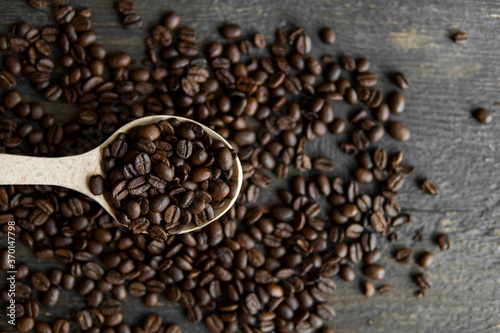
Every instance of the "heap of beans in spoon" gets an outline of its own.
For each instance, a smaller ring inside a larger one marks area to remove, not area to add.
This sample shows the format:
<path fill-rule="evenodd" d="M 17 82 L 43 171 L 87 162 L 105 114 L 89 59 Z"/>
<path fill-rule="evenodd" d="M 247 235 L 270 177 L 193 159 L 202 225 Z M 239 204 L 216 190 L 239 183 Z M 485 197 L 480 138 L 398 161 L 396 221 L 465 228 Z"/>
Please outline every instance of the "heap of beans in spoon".
<path fill-rule="evenodd" d="M 130 134 L 121 133 L 115 141 L 104 149 L 102 167 L 107 176 L 105 180 L 101 175 L 92 176 L 89 181 L 89 187 L 94 195 L 104 194 L 112 207 L 118 210 L 116 216 L 118 221 L 127 226 L 135 234 L 146 232 L 155 239 L 161 242 L 166 241 L 168 234 L 177 234 L 191 222 L 197 227 L 214 218 L 214 209 L 225 206 L 225 200 L 232 199 L 236 192 L 236 182 L 233 178 L 233 164 L 236 154 L 221 141 L 215 140 L 198 125 L 191 122 L 181 122 L 173 118 L 137 128 Z"/>

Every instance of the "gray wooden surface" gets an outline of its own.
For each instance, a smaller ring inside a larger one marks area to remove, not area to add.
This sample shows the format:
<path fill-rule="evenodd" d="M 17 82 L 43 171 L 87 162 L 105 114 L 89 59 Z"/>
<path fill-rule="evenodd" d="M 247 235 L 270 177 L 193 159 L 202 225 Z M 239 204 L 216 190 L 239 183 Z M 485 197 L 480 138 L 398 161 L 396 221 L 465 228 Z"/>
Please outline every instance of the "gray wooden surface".
<path fill-rule="evenodd" d="M 270 41 L 278 27 L 304 26 L 313 37 L 313 53 L 319 56 L 323 54 L 366 56 L 372 61 L 372 70 L 379 75 L 379 87 L 386 92 L 396 88 L 390 83 L 389 74 L 399 69 L 408 75 L 411 87 L 405 94 L 407 107 L 403 114 L 392 118 L 400 120 L 411 129 L 412 136 L 409 142 L 399 145 L 386 136 L 380 143 L 391 150 L 403 149 L 407 161 L 417 166 L 417 171 L 404 186 L 400 196 L 401 205 L 414 216 L 413 222 L 400 231 L 400 239 L 396 246 L 411 246 L 417 250 L 431 250 L 437 254 L 436 263 L 427 270 L 434 282 L 434 286 L 423 300 L 415 298 L 414 293 L 417 289 L 409 277 L 410 273 L 420 271 L 416 265 L 400 266 L 388 255 L 381 263 L 388 269 L 384 283 L 392 285 L 391 294 L 367 299 L 359 293 L 359 283 L 338 282 L 338 291 L 330 298 L 338 315 L 329 325 L 338 333 L 363 332 L 500 332 L 500 111 L 500 55 L 500 5 L 496 0 L 417 1 L 375 0 L 371 1 L 343 0 L 304 1 L 234 0 L 134 1 L 145 24 L 145 29 L 131 32 L 123 30 L 118 13 L 110 0 L 87 0 L 84 4 L 93 10 L 93 27 L 98 33 L 99 42 L 107 46 L 109 51 L 125 50 L 133 54 L 138 61 L 143 58 L 143 39 L 165 11 L 176 10 L 182 17 L 183 23 L 197 29 L 200 40 L 220 39 L 216 27 L 225 22 L 239 23 L 250 36 L 256 31 L 263 32 Z M 166 322 L 177 322 L 188 332 L 208 332 L 205 326 L 189 324 L 179 307 L 167 302 L 149 310 L 130 296 L 126 306 L 127 322 L 133 323 L 149 313 L 160 313 Z M 26 1 L 0 0 L 1 31 L 6 31 L 6 26 L 22 18 L 35 25 L 49 23 L 50 11 L 38 12 L 26 6 Z M 333 174 L 346 175 L 345 166 L 353 164 L 351 159 L 341 154 L 335 143 L 340 139 L 327 135 L 307 147 L 311 156 L 327 156 L 335 159 L 336 169 Z M 427 175 L 440 186 L 441 192 L 437 197 L 428 196 L 418 189 L 417 181 Z M 471 110 L 481 105 L 493 112 L 493 122 L 486 126 L 478 124 L 471 116 Z M 338 41 L 332 46 L 322 45 L 317 36 L 317 29 L 324 26 L 335 28 Z M 442 253 L 433 241 L 434 235 L 445 231 L 453 237 L 453 249 Z M 449 37 L 458 30 L 467 30 L 470 39 L 467 47 L 456 46 Z M 48 266 L 46 262 L 38 261 L 19 245 L 19 257 L 34 267 Z M 73 309 L 78 308 L 78 299 L 63 291 L 64 304 Z M 71 110 L 63 106 L 47 109 L 63 120 Z M 337 116 L 347 116 L 350 108 L 335 105 Z M 424 236 L 423 243 L 413 242 L 412 237 L 418 229 Z M 391 253 L 394 243 L 383 247 L 385 253 Z M 71 1 L 76 7 L 83 2 Z M 368 320 L 373 320 L 373 326 L 368 326 Z"/>

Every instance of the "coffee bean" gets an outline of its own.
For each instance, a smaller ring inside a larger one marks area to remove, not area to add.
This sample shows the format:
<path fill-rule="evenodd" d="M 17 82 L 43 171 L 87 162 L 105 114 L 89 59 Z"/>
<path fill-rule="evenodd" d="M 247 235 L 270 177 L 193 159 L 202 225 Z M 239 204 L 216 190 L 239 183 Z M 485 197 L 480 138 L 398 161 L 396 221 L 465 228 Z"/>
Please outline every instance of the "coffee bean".
<path fill-rule="evenodd" d="M 388 103 L 389 108 L 391 112 L 398 114 L 402 113 L 404 110 L 405 105 L 405 101 L 403 96 L 402 94 L 398 92 L 394 92 L 389 96 Z"/>
<path fill-rule="evenodd" d="M 354 173 L 354 177 L 356 180 L 357 181 L 361 183 L 368 183 L 372 182 L 373 178 L 373 174 L 372 173 L 369 169 L 363 168 L 357 168 Z"/>
<path fill-rule="evenodd" d="M 326 303 L 322 303 L 318 305 L 317 306 L 316 311 L 319 316 L 325 320 L 331 320 L 335 315 L 335 311 L 333 307 L 330 304 Z"/>
<path fill-rule="evenodd" d="M 373 296 L 375 292 L 375 288 L 373 284 L 369 281 L 364 281 L 363 284 L 364 291 L 364 295 L 368 298 L 372 297 Z"/>
<path fill-rule="evenodd" d="M 42 304 L 47 308 L 51 308 L 55 306 L 56 306 L 59 301 L 60 293 L 59 289 L 55 287 L 50 287 L 50 289 L 43 294 L 42 299 Z"/>
<path fill-rule="evenodd" d="M 415 277 L 415 281 L 418 286 L 423 290 L 425 290 L 431 288 L 433 284 L 431 279 L 430 276 L 424 273 L 420 273 Z"/>
<path fill-rule="evenodd" d="M 104 270 L 97 264 L 93 262 L 87 262 L 83 267 L 82 271 L 84 275 L 91 279 L 96 280 L 97 280 L 101 279 L 104 274 Z"/>
<path fill-rule="evenodd" d="M 446 234 L 442 234 L 437 238 L 437 242 L 439 246 L 442 251 L 449 250 L 451 247 L 451 238 Z"/>
<path fill-rule="evenodd" d="M 457 33 L 452 37 L 455 43 L 458 45 L 464 46 L 467 45 L 468 41 L 468 35 L 466 32 L 462 31 L 461 31 Z"/>
<path fill-rule="evenodd" d="M 356 275 L 353 269 L 349 266 L 345 266 L 347 265 L 343 266 L 342 266 L 339 273 L 342 279 L 349 282 L 353 281 L 355 279 Z"/>
<path fill-rule="evenodd" d="M 345 236 L 352 239 L 356 239 L 360 237 L 364 230 L 364 228 L 362 225 L 354 223 L 347 227 L 345 231 Z"/>
<path fill-rule="evenodd" d="M 297 52 L 303 55 L 303 54 L 307 54 L 311 52 L 311 38 L 304 33 L 302 33 L 296 40 L 296 44 L 295 44 Z"/>
<path fill-rule="evenodd" d="M 241 29 L 238 25 L 234 24 L 227 24 L 223 26 L 222 26 L 220 30 L 221 33 L 224 38 L 229 39 L 235 39 L 240 37 L 242 33 Z"/>
<path fill-rule="evenodd" d="M 393 122 L 389 124 L 388 129 L 388 133 L 394 138 L 399 141 L 403 141 L 403 142 L 408 140 L 410 136 L 410 132 L 409 129 L 402 124 L 398 122 Z"/>
<path fill-rule="evenodd" d="M 334 44 L 336 40 L 336 35 L 333 29 L 329 28 L 325 28 L 321 30 L 320 35 L 320 36 L 322 40 L 325 44 Z"/>
<path fill-rule="evenodd" d="M 390 286 L 388 285 L 385 285 L 378 287 L 377 290 L 381 295 L 386 295 L 390 294 Z"/>
<path fill-rule="evenodd" d="M 0 86 L 6 90 L 11 90 L 15 89 L 17 85 L 17 81 L 13 75 L 8 71 L 4 71 L 6 70 L 0 72 Z"/>
<path fill-rule="evenodd" d="M 123 23 L 126 29 L 129 30 L 135 30 L 141 28 L 143 23 L 142 24 L 142 20 L 140 16 L 135 14 L 129 14 L 131 15 L 126 15 L 123 20 Z"/>
<path fill-rule="evenodd" d="M 314 160 L 313 164 L 313 168 L 316 170 L 323 172 L 330 172 L 334 169 L 332 160 L 328 158 L 318 158 Z"/>
<path fill-rule="evenodd" d="M 408 79 L 405 74 L 401 72 L 398 72 L 394 74 L 393 78 L 394 82 L 400 89 L 404 90 L 408 89 L 409 85 L 409 83 Z"/>
<path fill-rule="evenodd" d="M 124 53 L 119 53 L 114 55 L 113 55 L 108 58 L 108 65 L 112 68 L 114 69 L 119 68 L 126 67 L 131 64 L 132 60 L 132 59 L 128 54 Z"/>
<path fill-rule="evenodd" d="M 131 1 L 119 1 L 118 4 L 118 11 L 123 15 L 130 15 L 135 13 L 136 11 L 136 9 L 134 3 Z"/>
<path fill-rule="evenodd" d="M 93 321 L 90 313 L 86 310 L 82 310 L 76 314 L 75 319 L 76 324 L 79 328 L 83 330 L 87 330 L 91 328 L 93 323 Z"/>
<path fill-rule="evenodd" d="M 47 1 L 48 0 L 30 0 L 29 4 L 34 8 L 40 10 L 42 10 L 46 8 L 48 4 Z"/>
<path fill-rule="evenodd" d="M 424 268 L 428 268 L 433 262 L 434 258 L 433 254 L 429 252 L 423 252 L 419 257 L 417 261 L 420 266 Z"/>
<path fill-rule="evenodd" d="M 104 178 L 100 175 L 94 175 L 96 176 L 91 176 L 89 179 L 89 188 L 93 195 L 102 195 L 104 192 Z"/>
<path fill-rule="evenodd" d="M 369 278 L 376 280 L 380 280 L 384 278 L 385 274 L 385 269 L 382 267 L 378 265 L 372 264 L 365 266 L 363 270 L 364 275 L 368 277 Z"/>
<path fill-rule="evenodd" d="M 348 71 L 354 71 L 356 68 L 356 62 L 354 58 L 350 56 L 345 56 L 341 58 L 341 63 L 344 69 Z"/>
<path fill-rule="evenodd" d="M 14 90 L 6 94 L 3 99 L 3 105 L 6 109 L 11 110 L 12 110 L 22 102 L 22 97 L 19 92 L 18 92 Z"/>
<path fill-rule="evenodd" d="M 366 71 L 365 72 L 361 72 L 356 78 L 356 79 L 361 86 L 366 87 L 371 87 L 377 84 L 377 78 L 373 73 Z"/>
<path fill-rule="evenodd" d="M 427 178 L 422 182 L 421 187 L 425 192 L 432 195 L 436 195 L 439 193 L 439 189 L 437 185 L 431 180 L 428 178 Z"/>
<path fill-rule="evenodd" d="M 473 113 L 474 116 L 477 120 L 478 121 L 483 124 L 487 124 L 491 122 L 492 118 L 491 113 L 485 109 L 483 108 L 477 108 Z M 0 78 L 1 80 L 1 76 L 0 74 Z"/>
<path fill-rule="evenodd" d="M 206 318 L 205 324 L 206 324 L 210 331 L 215 332 L 221 332 L 224 328 L 224 324 L 221 319 L 217 316 L 213 314 Z"/>
<path fill-rule="evenodd" d="M 31 276 L 31 280 L 32 284 L 35 289 L 43 292 L 48 291 L 51 285 L 49 278 L 44 274 L 41 272 L 33 272 Z"/>
<path fill-rule="evenodd" d="M 56 333 L 66 333 L 70 332 L 70 323 L 67 321 L 63 319 L 58 319 L 60 320 L 56 320 L 53 325 L 53 332 Z"/>
<path fill-rule="evenodd" d="M 407 249 L 402 249 L 397 252 L 396 255 L 396 260 L 401 263 L 407 264 L 410 263 L 413 255 L 413 250 L 406 248 Z"/>
<path fill-rule="evenodd" d="M 345 130 L 347 126 L 346 121 L 340 118 L 336 118 L 333 122 L 329 127 L 330 130 L 333 134 L 338 135 L 342 134 Z"/>
<path fill-rule="evenodd" d="M 16 321 L 16 327 L 19 332 L 29 332 L 33 330 L 35 326 L 35 322 L 33 318 L 27 317 L 22 317 Z"/>

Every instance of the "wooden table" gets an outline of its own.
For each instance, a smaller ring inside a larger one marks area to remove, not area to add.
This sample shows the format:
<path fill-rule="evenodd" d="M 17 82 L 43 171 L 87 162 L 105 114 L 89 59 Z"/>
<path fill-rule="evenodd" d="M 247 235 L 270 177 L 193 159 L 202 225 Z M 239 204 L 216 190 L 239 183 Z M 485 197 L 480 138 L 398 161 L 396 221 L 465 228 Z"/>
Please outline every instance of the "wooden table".
<path fill-rule="evenodd" d="M 199 40 L 222 39 L 215 28 L 225 22 L 239 23 L 248 35 L 260 31 L 271 41 L 277 28 L 302 26 L 312 35 L 314 52 L 318 57 L 323 54 L 365 56 L 371 60 L 373 71 L 379 75 L 379 86 L 384 92 L 395 89 L 388 75 L 398 70 L 405 72 L 410 80 L 410 88 L 405 94 L 407 108 L 403 114 L 397 117 L 411 129 L 412 136 L 409 142 L 400 145 L 386 136 L 380 143 L 390 150 L 404 150 L 405 159 L 417 167 L 417 172 L 406 183 L 400 195 L 400 201 L 405 210 L 413 215 L 412 223 L 399 232 L 400 238 L 396 245 L 384 243 L 382 250 L 389 254 L 395 247 L 410 246 L 419 252 L 427 248 L 436 254 L 436 261 L 427 271 L 433 278 L 434 286 L 424 299 L 418 299 L 413 295 L 417 289 L 409 274 L 422 270 L 416 264 L 401 266 L 389 255 L 381 261 L 387 269 L 385 283 L 391 284 L 391 295 L 366 299 L 359 291 L 359 284 L 339 281 L 337 292 L 329 298 L 337 310 L 337 318 L 329 324 L 337 333 L 364 332 L 500 332 L 500 115 L 498 111 L 500 99 L 500 4 L 495 0 L 421 1 L 375 0 L 371 1 L 341 0 L 305 1 L 233 0 L 135 1 L 139 14 L 143 17 L 145 29 L 131 32 L 124 30 L 112 1 L 88 0 L 86 4 L 93 12 L 93 27 L 98 34 L 99 42 L 107 46 L 109 52 L 124 50 L 133 54 L 138 61 L 143 58 L 143 39 L 166 11 L 175 10 L 182 16 L 183 23 L 197 29 Z M 167 302 L 162 298 L 161 305 L 149 310 L 137 300 L 130 300 L 126 305 L 126 321 L 132 324 L 149 313 L 160 313 L 166 322 L 176 322 L 184 328 L 184 332 L 209 332 L 204 325 L 193 325 L 187 321 L 179 306 Z M 1 31 L 6 31 L 6 25 L 24 19 L 35 25 L 45 25 L 52 16 L 51 8 L 41 13 L 27 7 L 27 1 L 0 0 Z M 307 147 L 311 156 L 327 156 L 335 159 L 337 175 L 346 175 L 345 165 L 354 165 L 352 159 L 341 154 L 338 148 L 339 137 L 325 136 Z M 439 186 L 442 192 L 435 197 L 424 194 L 417 186 L 422 177 L 431 177 Z M 481 105 L 494 113 L 491 125 L 481 125 L 472 118 L 471 111 Z M 326 25 L 336 30 L 337 42 L 332 46 L 324 45 L 319 40 L 317 30 Z M 453 241 L 452 251 L 441 252 L 435 243 L 435 236 L 443 232 L 449 233 Z M 25 249 L 20 246 L 18 256 L 33 267 L 47 267 L 47 262 L 37 260 Z M 449 36 L 459 30 L 467 30 L 470 40 L 466 47 L 455 45 Z M 65 292 L 61 303 L 72 309 L 78 309 L 78 298 Z M 48 108 L 62 120 L 70 110 L 62 109 Z M 335 106 L 336 115 L 346 116 L 350 109 L 345 106 Z M 421 231 L 424 237 L 421 243 L 411 240 L 416 231 Z"/>

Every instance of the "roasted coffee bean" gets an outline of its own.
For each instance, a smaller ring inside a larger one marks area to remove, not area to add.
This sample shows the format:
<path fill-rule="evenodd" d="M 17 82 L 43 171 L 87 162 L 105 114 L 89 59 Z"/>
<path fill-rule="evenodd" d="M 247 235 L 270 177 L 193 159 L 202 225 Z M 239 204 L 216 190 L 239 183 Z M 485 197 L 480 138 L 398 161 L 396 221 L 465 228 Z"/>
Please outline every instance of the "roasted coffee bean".
<path fill-rule="evenodd" d="M 388 133 L 394 138 L 399 141 L 407 141 L 410 137 L 410 132 L 408 128 L 399 122 L 393 122 L 389 124 L 388 129 Z"/>
<path fill-rule="evenodd" d="M 336 35 L 333 29 L 329 28 L 325 28 L 321 30 L 320 35 L 322 41 L 326 44 L 334 44 L 336 40 Z"/>
<path fill-rule="evenodd" d="M 241 29 L 238 25 L 234 24 L 227 24 L 223 26 L 222 26 L 220 30 L 221 33 L 224 38 L 229 39 L 235 39 L 240 37 L 242 33 Z"/>
<path fill-rule="evenodd" d="M 394 92 L 389 96 L 388 100 L 388 104 L 390 111 L 394 113 L 399 114 L 403 112 L 405 107 L 405 101 L 403 95 L 399 92 Z"/>
<path fill-rule="evenodd" d="M 398 72 L 394 74 L 393 78 L 394 82 L 400 89 L 404 90 L 408 89 L 409 85 L 409 83 L 408 79 L 405 74 L 401 72 Z"/>
<path fill-rule="evenodd" d="M 35 289 L 43 292 L 48 291 L 51 285 L 49 278 L 44 274 L 41 272 L 33 272 L 31 276 L 31 280 L 32 284 Z"/>
<path fill-rule="evenodd" d="M 456 44 L 459 45 L 463 46 L 467 45 L 468 41 L 468 35 L 466 32 L 462 31 L 460 31 L 452 36 L 453 39 Z"/>
<path fill-rule="evenodd" d="M 369 60 L 365 58 L 360 58 L 356 60 L 356 70 L 360 73 L 364 73 L 369 71 L 370 69 L 370 65 L 371 65 Z"/>
<path fill-rule="evenodd" d="M 258 33 L 254 35 L 253 41 L 255 45 L 257 48 L 261 48 L 265 47 L 266 43 L 264 35 Z"/>
<path fill-rule="evenodd" d="M 372 173 L 369 169 L 363 168 L 359 168 L 355 170 L 354 174 L 354 178 L 360 183 L 368 183 L 372 182 L 373 178 L 373 174 Z"/>
<path fill-rule="evenodd" d="M 8 71 L 4 71 L 6 70 L 0 72 L 0 85 L 3 89 L 7 90 L 11 90 L 15 89 L 17 85 L 17 81 L 15 77 Z"/>
<path fill-rule="evenodd" d="M 76 314 L 75 319 L 76 324 L 79 328 L 83 330 L 87 330 L 91 328 L 93 323 L 93 320 L 91 315 L 89 311 L 85 310 L 82 310 Z"/>
<path fill-rule="evenodd" d="M 361 72 L 356 78 L 356 79 L 361 86 L 366 87 L 371 87 L 377 84 L 377 78 L 373 73 L 366 71 L 365 72 Z"/>
<path fill-rule="evenodd" d="M 347 126 L 346 121 L 340 118 L 336 118 L 329 127 L 330 130 L 333 134 L 338 135 L 342 134 L 345 130 Z"/>
<path fill-rule="evenodd" d="M 132 60 L 132 59 L 128 54 L 124 53 L 120 53 L 113 55 L 108 58 L 108 65 L 113 69 L 119 68 L 126 67 L 131 64 Z"/>
<path fill-rule="evenodd" d="M 439 246 L 442 251 L 449 250 L 451 247 L 451 240 L 450 236 L 446 234 L 442 234 L 437 238 L 437 242 Z"/>
<path fill-rule="evenodd" d="M 417 261 L 420 266 L 424 268 L 428 268 L 433 262 L 434 258 L 434 256 L 432 253 L 428 252 L 424 252 L 419 256 Z"/>
<path fill-rule="evenodd" d="M 205 324 L 206 324 L 210 331 L 215 332 L 222 332 L 222 331 L 224 328 L 224 324 L 222 320 L 216 315 L 212 314 L 206 318 Z"/>
<path fill-rule="evenodd" d="M 418 286 L 423 290 L 429 289 L 431 288 L 433 284 L 431 279 L 430 276 L 424 273 L 420 273 L 415 277 L 415 281 Z"/>
<path fill-rule="evenodd" d="M 422 182 L 421 187 L 427 194 L 436 195 L 439 193 L 439 189 L 437 185 L 431 180 L 428 178 L 427 178 Z"/>
<path fill-rule="evenodd" d="M 29 4 L 34 8 L 40 10 L 42 10 L 46 8 L 48 4 L 47 1 L 48 0 L 30 0 Z"/>
<path fill-rule="evenodd" d="M 483 124 L 487 124 L 491 122 L 492 118 L 491 113 L 485 109 L 483 108 L 477 108 L 473 113 L 474 116 L 477 120 L 478 121 Z M 0 78 L 1 80 L 1 76 L 0 74 Z M 8 88 L 3 87 L 6 89 Z"/>
<path fill-rule="evenodd" d="M 356 276 L 355 271 L 349 266 L 345 265 L 341 267 L 339 273 L 340 277 L 345 281 L 350 282 L 354 280 Z"/>
<path fill-rule="evenodd" d="M 407 248 L 399 250 L 396 254 L 396 260 L 401 263 L 407 264 L 410 263 L 413 255 L 413 250 L 412 250 L 408 248 Z"/>
<path fill-rule="evenodd" d="M 47 308 L 51 308 L 55 306 L 59 302 L 60 292 L 58 288 L 54 287 L 51 287 L 43 294 L 42 299 L 42 304 Z"/>
<path fill-rule="evenodd" d="M 382 267 L 378 265 L 372 264 L 365 266 L 363 270 L 364 275 L 368 277 L 369 278 L 376 280 L 380 280 L 384 278 L 385 274 L 385 269 Z"/>
<path fill-rule="evenodd" d="M 363 283 L 364 295 L 368 298 L 369 298 L 373 296 L 375 292 L 375 288 L 373 284 L 369 281 L 364 281 Z"/>
<path fill-rule="evenodd" d="M 388 285 L 385 285 L 378 287 L 377 290 L 381 295 L 385 295 L 390 294 L 390 286 Z"/>
<path fill-rule="evenodd" d="M 140 16 L 135 14 L 131 14 L 126 16 L 125 16 L 123 20 L 123 23 L 126 29 L 131 30 L 135 30 L 141 28 L 143 23 L 142 24 L 142 20 Z"/>
<path fill-rule="evenodd" d="M 19 92 L 18 92 L 14 90 L 6 94 L 3 99 L 3 106 L 5 109 L 12 110 L 22 102 L 22 97 Z"/>
<path fill-rule="evenodd" d="M 311 52 L 311 38 L 304 33 L 302 33 L 296 40 L 295 46 L 298 53 L 303 55 Z"/>
<path fill-rule="evenodd" d="M 389 118 L 390 113 L 389 106 L 385 103 L 381 103 L 374 111 L 374 116 L 377 121 L 382 122 L 386 122 Z"/>
<path fill-rule="evenodd" d="M 19 332 L 29 332 L 33 330 L 35 326 L 35 322 L 33 318 L 27 317 L 23 317 L 16 320 L 16 327 Z"/>
<path fill-rule="evenodd" d="M 89 179 L 89 188 L 93 195 L 100 195 L 104 193 L 104 178 L 100 175 L 94 175 L 96 176 L 91 176 Z"/>
<path fill-rule="evenodd" d="M 118 11 L 123 15 L 130 15 L 135 13 L 136 11 L 136 9 L 134 3 L 131 1 L 119 1 L 118 4 Z"/>
<path fill-rule="evenodd" d="M 318 171 L 325 172 L 330 172 L 334 169 L 332 160 L 328 158 L 318 158 L 314 160 L 313 164 L 313 168 Z"/>

